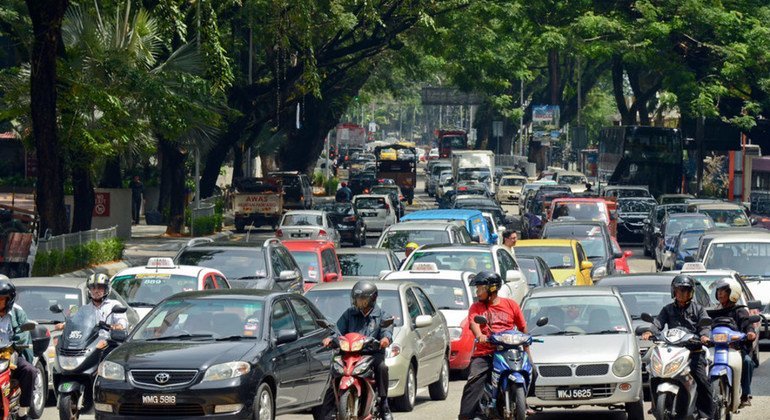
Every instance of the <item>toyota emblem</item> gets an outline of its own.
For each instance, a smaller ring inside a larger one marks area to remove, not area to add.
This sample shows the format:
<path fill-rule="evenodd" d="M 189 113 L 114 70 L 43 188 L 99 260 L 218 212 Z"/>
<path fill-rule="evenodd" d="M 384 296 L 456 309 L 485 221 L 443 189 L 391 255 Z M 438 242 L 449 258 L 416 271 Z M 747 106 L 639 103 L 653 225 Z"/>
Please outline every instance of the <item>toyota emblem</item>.
<path fill-rule="evenodd" d="M 159 384 L 163 384 L 167 383 L 170 379 L 170 375 L 168 373 L 162 372 L 155 375 L 155 381 Z"/>

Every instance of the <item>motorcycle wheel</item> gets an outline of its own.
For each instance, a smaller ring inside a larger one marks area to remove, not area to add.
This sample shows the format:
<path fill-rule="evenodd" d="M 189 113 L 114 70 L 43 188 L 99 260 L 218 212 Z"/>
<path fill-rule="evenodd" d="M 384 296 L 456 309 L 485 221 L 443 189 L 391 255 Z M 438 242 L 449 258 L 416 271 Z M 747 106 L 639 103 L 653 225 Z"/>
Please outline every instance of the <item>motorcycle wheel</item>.
<path fill-rule="evenodd" d="M 36 373 L 34 383 L 32 403 L 29 409 L 29 417 L 35 419 L 41 418 L 43 414 L 48 396 L 48 385 L 45 368 L 39 361 L 35 365 Z"/>
<path fill-rule="evenodd" d="M 730 411 L 727 407 L 728 399 L 728 392 L 725 380 L 721 377 L 715 377 L 711 379 L 712 396 L 714 404 L 714 420 L 720 420 L 729 418 Z"/>
<path fill-rule="evenodd" d="M 340 400 L 337 415 L 337 420 L 353 420 L 357 418 L 357 397 L 352 389 L 348 389 L 340 396 Z"/>
<path fill-rule="evenodd" d="M 57 407 L 59 415 L 60 420 L 77 420 L 80 414 L 78 405 L 79 397 L 77 394 L 60 394 L 59 398 L 57 402 Z"/>
<path fill-rule="evenodd" d="M 673 405 L 675 396 L 666 392 L 661 394 L 657 395 L 656 402 L 653 412 L 654 417 L 658 420 L 669 420 L 674 418 L 668 408 Z"/>
<path fill-rule="evenodd" d="M 523 385 L 516 384 L 509 390 L 513 394 L 510 399 L 514 404 L 513 410 L 514 420 L 525 420 L 527 416 L 526 414 L 527 412 L 526 397 Z"/>

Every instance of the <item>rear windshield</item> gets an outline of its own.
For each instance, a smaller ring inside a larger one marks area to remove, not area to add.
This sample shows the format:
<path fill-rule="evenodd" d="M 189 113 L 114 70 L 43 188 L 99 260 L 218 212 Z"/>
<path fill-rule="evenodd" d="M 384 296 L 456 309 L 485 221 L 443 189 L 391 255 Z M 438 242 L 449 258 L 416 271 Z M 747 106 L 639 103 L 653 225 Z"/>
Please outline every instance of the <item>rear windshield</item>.
<path fill-rule="evenodd" d="M 389 249 L 395 252 L 404 252 L 406 244 L 410 242 L 414 242 L 420 245 L 450 243 L 449 232 L 442 230 L 416 230 L 400 231 L 392 231 L 387 233 L 380 247 Z"/>
<path fill-rule="evenodd" d="M 524 247 L 515 247 L 515 255 L 537 256 L 541 257 L 546 263 L 550 269 L 565 269 L 574 268 L 575 264 L 573 250 L 571 247 L 555 246 L 528 246 Z"/>
<path fill-rule="evenodd" d="M 501 186 L 521 186 L 525 184 L 527 180 L 526 179 L 516 178 L 503 178 L 500 183 Z"/>
<path fill-rule="evenodd" d="M 563 185 L 574 184 L 582 184 L 586 183 L 586 178 L 582 176 L 574 175 L 566 175 L 564 176 L 560 176 L 558 179 L 558 183 Z"/>
<path fill-rule="evenodd" d="M 387 256 L 383 254 L 338 254 L 338 258 L 341 268 L 343 276 L 378 276 L 381 271 L 391 269 L 389 265 Z"/>
<path fill-rule="evenodd" d="M 282 223 L 283 226 L 323 226 L 322 215 L 305 214 L 289 214 L 285 215 Z"/>
<path fill-rule="evenodd" d="M 622 213 L 644 213 L 648 214 L 657 204 L 654 200 L 618 200 L 618 211 Z"/>
<path fill-rule="evenodd" d="M 598 203 L 558 203 L 553 210 L 553 220 L 566 216 L 573 217 L 577 220 L 585 220 L 609 222 L 609 216 L 606 205 Z"/>
<path fill-rule="evenodd" d="M 360 198 L 356 199 L 355 204 L 356 209 L 385 209 L 386 202 L 384 198 L 375 198 L 368 197 L 364 198 Z"/>
<path fill-rule="evenodd" d="M 717 227 L 729 226 L 734 227 L 742 227 L 749 226 L 750 224 L 749 220 L 741 209 L 703 209 L 699 211 L 711 217 Z"/>
<path fill-rule="evenodd" d="M 688 229 L 700 229 L 707 230 L 713 228 L 714 224 L 710 218 L 706 216 L 702 217 L 689 217 L 671 218 L 666 226 L 666 236 L 677 235 L 683 230 Z"/>
<path fill-rule="evenodd" d="M 215 269 L 221 271 L 227 279 L 235 279 L 254 276 L 263 277 L 267 275 L 265 263 L 264 251 L 260 248 L 254 248 L 245 249 L 205 250 L 187 249 L 177 259 L 176 263 L 180 265 L 188 265 L 205 267 Z"/>
<path fill-rule="evenodd" d="M 301 251 L 289 251 L 296 261 L 306 282 L 319 282 L 319 257 L 315 252 Z"/>

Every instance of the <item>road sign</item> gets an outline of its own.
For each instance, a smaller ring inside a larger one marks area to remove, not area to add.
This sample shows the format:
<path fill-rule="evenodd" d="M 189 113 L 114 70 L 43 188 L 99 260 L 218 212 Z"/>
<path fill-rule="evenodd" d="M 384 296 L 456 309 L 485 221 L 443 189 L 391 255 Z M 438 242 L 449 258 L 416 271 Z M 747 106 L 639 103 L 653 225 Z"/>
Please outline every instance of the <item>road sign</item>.
<path fill-rule="evenodd" d="M 501 121 L 493 121 L 492 126 L 493 137 L 502 137 L 503 135 L 503 122 Z"/>
<path fill-rule="evenodd" d="M 110 217 L 110 192 L 95 192 L 95 201 L 93 213 L 94 217 Z"/>

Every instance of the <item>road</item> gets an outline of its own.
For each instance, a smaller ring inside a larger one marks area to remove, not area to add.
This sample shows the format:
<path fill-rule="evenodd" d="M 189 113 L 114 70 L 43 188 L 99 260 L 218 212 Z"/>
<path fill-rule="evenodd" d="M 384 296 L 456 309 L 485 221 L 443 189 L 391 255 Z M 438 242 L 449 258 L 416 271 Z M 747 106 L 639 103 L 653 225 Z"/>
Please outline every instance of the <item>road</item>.
<path fill-rule="evenodd" d="M 452 380 L 449 387 L 449 398 L 444 401 L 430 401 L 426 387 L 419 390 L 415 409 L 408 413 L 394 413 L 394 418 L 401 420 L 423 420 L 431 416 L 443 419 L 455 418 L 459 410 L 459 399 L 465 382 L 461 380 Z M 742 410 L 738 417 L 749 419 L 769 418 L 766 412 L 770 411 L 770 371 L 768 360 L 770 349 L 770 342 L 762 342 L 760 357 L 761 366 L 756 369 L 753 384 L 753 405 Z M 625 419 L 625 412 L 612 412 L 606 409 L 593 407 L 574 410 L 552 409 L 537 414 L 529 418 L 536 420 L 563 419 L 569 412 L 569 418 L 576 420 L 598 420 Z M 185 240 L 175 241 L 158 245 L 149 240 L 128 248 L 127 253 L 131 259 L 137 263 L 144 263 L 143 259 L 150 256 L 174 256 Z M 630 247 L 634 254 L 629 262 L 632 272 L 654 272 L 654 261 L 643 256 L 641 247 Z M 235 234 L 230 238 L 234 241 L 251 241 L 260 242 L 275 235 L 270 228 L 252 230 L 246 234 Z M 408 211 L 435 208 L 435 201 L 422 192 L 422 176 L 418 181 L 418 188 L 413 205 L 408 207 Z M 281 420 L 309 420 L 313 418 L 309 415 L 283 415 L 276 417 Z M 503 205 L 504 209 L 508 211 L 508 216 L 514 224 L 518 213 L 517 206 Z M 55 407 L 49 405 L 42 418 L 46 420 L 58 419 Z M 81 417 L 86 420 L 90 420 L 94 416 L 89 414 Z M 645 410 L 650 409 L 650 403 L 645 403 Z M 649 413 L 646 418 L 653 419 Z"/>

